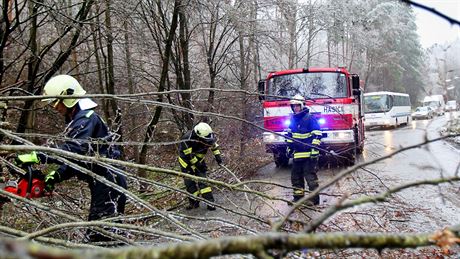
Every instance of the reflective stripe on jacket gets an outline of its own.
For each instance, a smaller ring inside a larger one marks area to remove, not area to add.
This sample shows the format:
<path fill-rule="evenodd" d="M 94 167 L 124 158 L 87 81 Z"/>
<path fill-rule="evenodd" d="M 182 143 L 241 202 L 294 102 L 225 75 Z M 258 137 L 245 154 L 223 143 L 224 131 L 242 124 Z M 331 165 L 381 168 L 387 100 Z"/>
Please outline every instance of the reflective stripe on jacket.
<path fill-rule="evenodd" d="M 200 140 L 199 137 L 194 134 L 193 135 L 193 131 L 189 131 L 181 138 L 181 142 L 179 145 L 179 155 L 178 160 L 182 168 L 188 168 L 198 163 L 204 162 L 205 156 L 210 148 L 215 156 L 220 154 L 219 146 L 216 142 L 211 146 L 208 145 Z"/>
<path fill-rule="evenodd" d="M 301 112 L 297 114 L 292 115 L 290 126 L 289 125 L 290 132 L 288 132 L 287 137 L 292 138 L 286 140 L 290 149 L 293 150 L 293 159 L 304 159 L 319 156 L 319 151 L 314 147 L 318 147 L 321 143 L 322 132 L 321 131 L 318 123 L 315 117 L 311 116 L 306 109 Z"/>

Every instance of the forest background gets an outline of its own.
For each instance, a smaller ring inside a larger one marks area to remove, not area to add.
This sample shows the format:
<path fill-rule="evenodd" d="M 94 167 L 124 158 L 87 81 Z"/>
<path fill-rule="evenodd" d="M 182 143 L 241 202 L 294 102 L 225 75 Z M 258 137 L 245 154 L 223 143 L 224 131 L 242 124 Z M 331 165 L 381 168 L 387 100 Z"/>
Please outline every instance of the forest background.
<path fill-rule="evenodd" d="M 124 150 L 124 161 L 151 166 L 157 170 L 140 166 L 128 167 L 127 171 L 139 178 L 130 179 L 130 188 L 149 204 L 168 209 L 180 206 L 184 193 L 161 187 L 161 183 L 181 188 L 181 177 L 164 174 L 161 170 L 177 170 L 177 142 L 180 136 L 200 121 L 208 122 L 217 133 L 226 164 L 239 179 L 246 179 L 271 160 L 261 143 L 262 111 L 257 92 L 257 82 L 271 71 L 294 68 L 343 66 L 353 73 L 359 74 L 366 92 L 381 90 L 409 93 L 414 107 L 427 94 L 443 94 L 449 99 L 460 97 L 459 87 L 449 90 L 446 81 L 460 75 L 460 71 L 451 68 L 460 67 L 460 41 L 453 42 L 447 46 L 436 45 L 422 50 L 416 30 L 413 8 L 403 2 L 388 0 L 308 1 L 286 0 L 264 1 L 217 1 L 209 0 L 141 1 L 98 0 L 65 1 L 41 0 L 35 1 L 5 0 L 1 3 L 0 54 L 0 88 L 2 99 L 8 106 L 1 117 L 9 123 L 8 127 L 17 137 L 26 139 L 37 145 L 52 145 L 62 140 L 63 121 L 58 114 L 45 107 L 34 96 L 41 94 L 45 82 L 57 74 L 69 74 L 76 77 L 90 96 L 100 104 L 98 111 L 109 125 L 121 135 L 119 141 Z M 80 208 L 85 208 L 85 193 L 78 193 L 74 203 Z M 67 187 L 73 190 L 80 188 L 76 181 Z M 216 179 L 223 178 L 222 171 L 215 170 Z M 118 111 L 122 113 L 121 121 L 114 120 Z M 135 203 L 130 212 L 141 210 Z M 12 227 L 24 224 L 13 220 Z"/>

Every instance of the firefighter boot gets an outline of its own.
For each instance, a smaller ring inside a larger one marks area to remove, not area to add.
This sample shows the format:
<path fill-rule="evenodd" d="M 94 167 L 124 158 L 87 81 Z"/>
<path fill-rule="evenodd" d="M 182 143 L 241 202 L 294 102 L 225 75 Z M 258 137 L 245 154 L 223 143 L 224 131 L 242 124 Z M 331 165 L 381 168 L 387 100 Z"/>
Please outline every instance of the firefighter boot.
<path fill-rule="evenodd" d="M 196 200 L 191 198 L 188 198 L 189 202 L 189 204 L 186 208 L 186 210 L 191 210 L 199 207 L 199 201 Z"/>
<path fill-rule="evenodd" d="M 305 196 L 302 195 L 294 195 L 292 201 L 290 202 L 295 203 L 297 202 Z"/>
<path fill-rule="evenodd" d="M 214 202 L 214 198 L 212 192 L 208 192 L 203 194 L 203 198 L 211 202 Z M 210 204 L 207 205 L 207 210 L 213 211 L 216 210 L 216 207 Z"/>
<path fill-rule="evenodd" d="M 319 205 L 320 203 L 320 199 L 319 195 L 314 196 L 312 199 L 309 200 L 314 204 L 312 205 Z"/>

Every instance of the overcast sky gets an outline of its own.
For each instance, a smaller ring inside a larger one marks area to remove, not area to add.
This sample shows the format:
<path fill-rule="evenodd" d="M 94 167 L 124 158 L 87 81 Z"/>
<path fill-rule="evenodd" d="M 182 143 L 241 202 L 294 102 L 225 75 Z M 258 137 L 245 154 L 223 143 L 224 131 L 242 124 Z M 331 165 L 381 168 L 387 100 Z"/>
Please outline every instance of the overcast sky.
<path fill-rule="evenodd" d="M 453 41 L 456 39 L 460 38 L 460 25 L 455 25 L 453 26 L 448 22 L 442 18 L 428 11 L 414 7 L 417 19 L 418 33 L 420 36 L 422 47 L 427 48 L 436 43 L 441 44 Z M 458 21 L 460 21 L 460 0 L 415 0 L 413 1 L 433 8 Z"/>

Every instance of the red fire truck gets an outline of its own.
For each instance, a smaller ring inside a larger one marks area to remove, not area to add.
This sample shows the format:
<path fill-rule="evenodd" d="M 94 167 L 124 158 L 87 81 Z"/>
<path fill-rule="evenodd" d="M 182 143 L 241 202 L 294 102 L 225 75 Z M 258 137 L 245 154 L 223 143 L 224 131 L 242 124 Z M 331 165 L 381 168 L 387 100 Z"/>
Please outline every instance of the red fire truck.
<path fill-rule="evenodd" d="M 273 153 L 275 162 L 278 167 L 286 166 L 289 161 L 286 150 L 286 144 L 284 136 L 289 125 L 292 112 L 288 101 L 298 93 L 306 98 L 306 106 L 310 108 L 310 113 L 316 117 L 323 133 L 321 149 L 322 158 L 330 156 L 351 165 L 355 163 L 357 154 L 363 151 L 365 137 L 363 119 L 364 115 L 363 104 L 363 96 L 358 75 L 349 73 L 345 68 L 318 68 L 298 69 L 270 72 L 265 80 L 260 80 L 258 86 L 260 98 L 263 102 L 264 126 L 263 140 L 266 145 L 267 152 Z"/>

